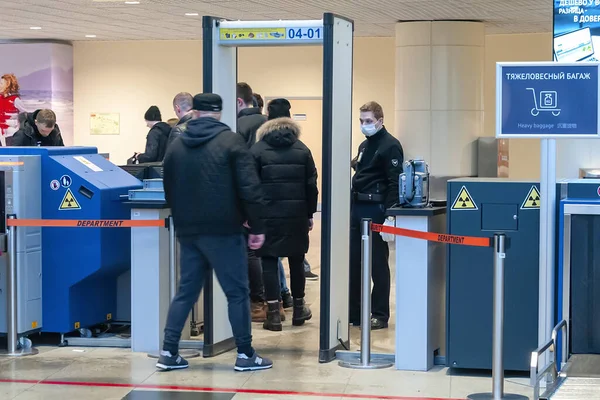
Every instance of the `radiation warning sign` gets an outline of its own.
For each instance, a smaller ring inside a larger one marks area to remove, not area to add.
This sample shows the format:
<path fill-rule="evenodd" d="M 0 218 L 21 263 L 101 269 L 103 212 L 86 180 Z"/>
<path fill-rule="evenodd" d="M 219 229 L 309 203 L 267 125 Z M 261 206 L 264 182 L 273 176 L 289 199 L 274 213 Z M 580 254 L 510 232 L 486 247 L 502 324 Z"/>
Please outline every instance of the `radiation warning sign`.
<path fill-rule="evenodd" d="M 526 209 L 539 209 L 540 207 L 540 195 L 539 191 L 535 185 L 533 186 L 532 186 L 529 192 L 522 205 L 521 209 L 525 210 Z"/>
<path fill-rule="evenodd" d="M 68 188 L 64 196 L 60 205 L 59 210 L 80 210 L 81 208 L 79 204 L 75 198 L 71 190 L 69 189 Z"/>
<path fill-rule="evenodd" d="M 472 197 L 465 186 L 463 186 L 460 191 L 453 204 L 451 210 L 477 210 L 478 208 L 474 201 Z"/>

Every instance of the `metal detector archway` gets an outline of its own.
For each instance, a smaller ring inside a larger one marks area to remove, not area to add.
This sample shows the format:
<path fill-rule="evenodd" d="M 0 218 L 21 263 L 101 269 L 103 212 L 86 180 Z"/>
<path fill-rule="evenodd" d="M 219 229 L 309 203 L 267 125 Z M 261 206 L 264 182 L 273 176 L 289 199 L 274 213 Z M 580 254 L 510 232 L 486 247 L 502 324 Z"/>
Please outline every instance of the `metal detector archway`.
<path fill-rule="evenodd" d="M 203 93 L 218 93 L 223 99 L 222 121 L 235 131 L 237 118 L 236 99 L 237 67 L 237 47 L 266 46 L 295 46 L 304 45 L 323 46 L 323 92 L 322 169 L 321 299 L 319 362 L 329 362 L 335 358 L 335 351 L 349 344 L 348 308 L 349 282 L 350 172 L 352 129 L 353 39 L 353 21 L 327 12 L 322 20 L 302 21 L 230 21 L 208 16 L 203 17 Z M 206 280 L 204 291 L 204 340 L 203 357 L 211 357 L 233 349 L 235 345 L 228 318 L 226 298 L 213 272 Z"/>

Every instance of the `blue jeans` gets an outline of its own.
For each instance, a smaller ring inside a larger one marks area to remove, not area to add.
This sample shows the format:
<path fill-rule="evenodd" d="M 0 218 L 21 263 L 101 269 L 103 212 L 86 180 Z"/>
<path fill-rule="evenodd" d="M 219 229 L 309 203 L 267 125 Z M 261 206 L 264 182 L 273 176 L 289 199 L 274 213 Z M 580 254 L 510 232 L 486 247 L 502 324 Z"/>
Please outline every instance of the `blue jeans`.
<path fill-rule="evenodd" d="M 281 293 L 285 293 L 289 292 L 289 289 L 287 285 L 285 273 L 282 262 L 280 257 L 278 260 L 279 277 L 281 289 Z M 310 265 L 307 261 L 305 257 L 303 263 L 304 265 L 304 269 L 305 273 L 311 271 L 311 269 Z"/>
<path fill-rule="evenodd" d="M 281 293 L 285 293 L 289 292 L 289 289 L 287 285 L 285 273 L 281 259 L 279 257 L 278 262 L 279 277 L 280 283 Z"/>
<path fill-rule="evenodd" d="M 251 322 L 249 292 L 247 250 L 247 245 L 243 235 L 230 235 L 208 236 L 179 237 L 181 251 L 180 268 L 180 280 L 178 290 L 170 306 L 164 331 L 164 350 L 177 354 L 182 331 L 189 314 L 197 301 L 203 286 L 207 270 L 214 270 L 217 278 L 227 298 L 228 304 L 228 316 L 239 353 L 252 354 Z"/>

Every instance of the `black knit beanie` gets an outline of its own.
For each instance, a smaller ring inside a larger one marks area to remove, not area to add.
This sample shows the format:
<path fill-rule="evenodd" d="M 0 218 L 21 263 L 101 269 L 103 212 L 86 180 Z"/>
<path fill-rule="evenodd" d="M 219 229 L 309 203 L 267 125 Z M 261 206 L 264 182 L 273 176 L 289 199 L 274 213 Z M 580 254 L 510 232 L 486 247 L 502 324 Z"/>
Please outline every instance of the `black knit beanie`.
<path fill-rule="evenodd" d="M 158 107 L 153 105 L 146 112 L 144 116 L 145 120 L 154 122 L 155 121 L 162 121 L 162 117 L 160 111 Z"/>
<path fill-rule="evenodd" d="M 291 105 L 288 100 L 283 98 L 278 98 L 280 99 L 275 99 L 268 103 L 268 119 L 271 120 L 277 118 L 286 117 L 290 119 L 291 115 L 290 113 Z"/>

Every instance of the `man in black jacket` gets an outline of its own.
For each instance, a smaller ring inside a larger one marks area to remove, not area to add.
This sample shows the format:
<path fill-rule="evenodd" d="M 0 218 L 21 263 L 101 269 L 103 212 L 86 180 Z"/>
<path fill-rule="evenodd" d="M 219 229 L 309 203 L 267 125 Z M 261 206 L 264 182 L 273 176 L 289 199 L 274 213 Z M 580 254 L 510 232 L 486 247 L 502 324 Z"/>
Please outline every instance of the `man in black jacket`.
<path fill-rule="evenodd" d="M 256 141 L 256 133 L 260 126 L 267 122 L 267 117 L 262 114 L 260 108 L 254 106 L 254 97 L 252 89 L 247 83 L 239 82 L 236 87 L 237 105 L 238 114 L 237 123 L 237 131 L 243 138 L 248 148 L 252 147 Z M 250 249 L 248 251 L 248 262 L 250 293 L 252 316 L 252 322 L 263 322 L 266 318 L 265 302 L 261 260 L 256 255 L 254 251 Z"/>
<path fill-rule="evenodd" d="M 175 138 L 181 134 L 183 125 L 189 121 L 193 118 L 193 96 L 189 93 L 185 92 L 181 92 L 174 97 L 173 102 L 173 107 L 176 115 L 179 120 L 176 125 L 172 128 L 168 138 L 167 147 L 168 148 Z"/>
<path fill-rule="evenodd" d="M 237 109 L 238 113 L 237 126 L 237 132 L 242 135 L 247 144 L 248 148 L 255 144 L 256 140 L 256 133 L 259 127 L 266 122 L 267 117 L 262 114 L 260 108 L 254 106 L 254 101 L 252 88 L 246 83 L 242 82 L 238 83 L 236 88 L 237 94 Z"/>
<path fill-rule="evenodd" d="M 256 250 L 262 246 L 265 240 L 261 218 L 267 205 L 253 158 L 240 135 L 231 131 L 229 127 L 221 122 L 222 98 L 215 94 L 200 94 L 195 96 L 193 102 L 197 117 L 186 124 L 181 135 L 174 140 L 164 160 L 164 187 L 166 200 L 171 209 L 177 234 L 181 248 L 181 276 L 178 292 L 172 301 L 167 318 L 163 347 L 156 367 L 166 370 L 185 368 L 189 365 L 178 353 L 178 345 L 186 320 L 202 289 L 206 271 L 213 269 L 228 300 L 229 318 L 238 350 L 235 371 L 249 371 L 272 368 L 272 361 L 258 356 L 251 345 L 251 328 L 246 247 Z M 243 226 L 247 222 L 250 232 L 247 244 L 243 234 Z"/>
<path fill-rule="evenodd" d="M 12 137 L 7 140 L 7 144 L 11 146 L 40 146 L 44 147 L 51 146 L 64 146 L 63 140 L 58 126 L 56 123 L 56 115 L 52 110 L 46 109 L 41 109 L 27 115 L 26 119 L 21 127 Z"/>
<path fill-rule="evenodd" d="M 162 122 L 162 117 L 159 108 L 156 106 L 151 106 L 147 111 L 144 116 L 146 123 L 150 130 L 146 138 L 146 145 L 144 153 L 135 153 L 134 158 L 137 162 L 142 163 L 160 162 L 163 161 L 166 151 L 169 135 L 171 131 L 171 126 L 165 122 Z"/>
<path fill-rule="evenodd" d="M 360 108 L 361 131 L 367 138 L 360 144 L 357 157 L 353 161 L 355 172 L 352 181 L 350 280 L 350 324 L 360 325 L 361 297 L 361 219 L 370 217 L 374 223 L 384 224 L 386 211 L 399 201 L 399 176 L 402 172 L 403 160 L 403 150 L 400 142 L 387 131 L 383 123 L 383 108 L 377 102 L 368 102 Z M 388 245 L 380 235 L 372 235 L 372 278 L 373 282 L 371 330 L 387 328 L 390 314 L 389 302 L 390 290 L 390 271 L 388 262 L 389 252 Z"/>

